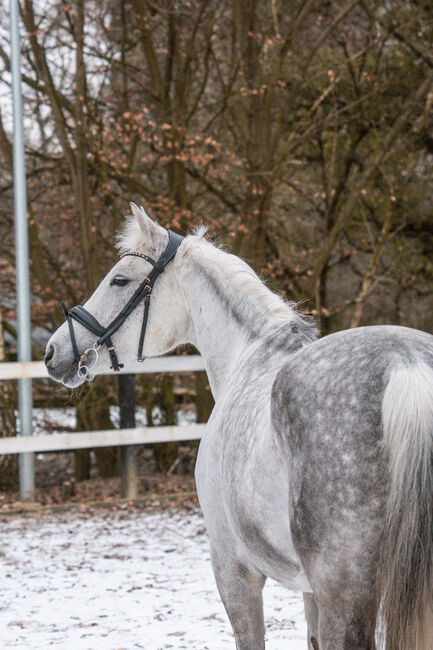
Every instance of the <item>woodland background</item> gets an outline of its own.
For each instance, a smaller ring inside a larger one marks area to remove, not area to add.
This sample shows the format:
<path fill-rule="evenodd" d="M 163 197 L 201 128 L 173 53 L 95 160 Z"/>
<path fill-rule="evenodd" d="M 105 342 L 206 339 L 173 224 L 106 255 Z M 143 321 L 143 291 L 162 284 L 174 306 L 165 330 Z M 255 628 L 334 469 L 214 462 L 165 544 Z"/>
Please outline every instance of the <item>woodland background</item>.
<path fill-rule="evenodd" d="M 182 233 L 204 222 L 218 241 L 245 258 L 272 288 L 317 317 L 322 334 L 357 325 L 392 323 L 432 331 L 433 223 L 431 200 L 433 185 L 433 10 L 430 1 L 318 0 L 168 0 L 92 1 L 25 0 L 21 1 L 23 86 L 25 109 L 34 358 L 41 358 L 45 338 L 64 320 L 56 299 L 61 296 L 71 305 L 83 302 L 116 259 L 112 237 L 132 201 L 142 205 L 162 223 Z M 8 15 L 8 2 L 0 2 L 0 276 L 1 298 L 0 359 L 15 358 L 15 295 Z M 74 395 L 46 381 L 35 381 L 35 404 L 77 405 L 78 429 L 109 428 L 108 405 L 117 399 L 114 381 L 103 377 Z M 181 380 L 169 376 L 137 379 L 138 400 L 146 404 L 150 423 L 155 402 L 169 424 L 182 400 L 196 401 L 199 421 L 206 419 L 212 403 L 203 374 Z M 14 434 L 14 386 L 2 383 L 0 397 L 3 434 Z M 116 472 L 117 451 L 99 450 L 98 467 L 102 476 Z M 178 447 L 156 448 L 154 457 L 160 469 L 171 467 Z M 89 453 L 76 452 L 75 472 L 78 480 L 89 475 Z"/>

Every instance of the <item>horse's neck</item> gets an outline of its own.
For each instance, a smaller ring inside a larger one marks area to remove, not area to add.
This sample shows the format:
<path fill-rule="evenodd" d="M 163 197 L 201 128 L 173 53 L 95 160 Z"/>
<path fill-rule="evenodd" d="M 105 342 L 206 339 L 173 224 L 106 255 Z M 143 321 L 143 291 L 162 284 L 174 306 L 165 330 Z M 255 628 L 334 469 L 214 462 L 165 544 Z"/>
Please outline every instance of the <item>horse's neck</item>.
<path fill-rule="evenodd" d="M 294 315 L 290 308 L 278 300 L 263 284 L 242 261 L 215 248 L 205 241 L 188 241 L 189 246 L 184 255 L 185 262 L 181 266 L 183 279 L 182 283 L 187 296 L 191 318 L 190 340 L 203 356 L 213 395 L 217 399 L 245 353 L 255 343 L 270 337 L 273 331 L 279 328 L 285 319 L 289 322 Z"/>

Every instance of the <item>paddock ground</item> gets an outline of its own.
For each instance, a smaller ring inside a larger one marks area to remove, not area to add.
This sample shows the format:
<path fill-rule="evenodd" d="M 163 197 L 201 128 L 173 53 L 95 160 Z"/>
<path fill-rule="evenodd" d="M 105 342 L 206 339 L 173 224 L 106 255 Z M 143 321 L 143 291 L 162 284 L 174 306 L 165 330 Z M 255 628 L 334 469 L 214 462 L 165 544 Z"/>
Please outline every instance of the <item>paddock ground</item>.
<path fill-rule="evenodd" d="M 209 559 L 208 540 L 199 509 L 147 511 L 131 508 L 125 505 L 109 509 L 91 508 L 52 512 L 48 511 L 5 516 L 0 514 L 0 648 L 43 650 L 53 647 L 68 650 L 163 650 L 167 649 L 210 650 L 234 649 L 234 642 L 225 612 L 217 594 Z M 267 634 L 267 650 L 306 650 L 306 631 L 301 596 L 269 581 L 264 593 Z"/>

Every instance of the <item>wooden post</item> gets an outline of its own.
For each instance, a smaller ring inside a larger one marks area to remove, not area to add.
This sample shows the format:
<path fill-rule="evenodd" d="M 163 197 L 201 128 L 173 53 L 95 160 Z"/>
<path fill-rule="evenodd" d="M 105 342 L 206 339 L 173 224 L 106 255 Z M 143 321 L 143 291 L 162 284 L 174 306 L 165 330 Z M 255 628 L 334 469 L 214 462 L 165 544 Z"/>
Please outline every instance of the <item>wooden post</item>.
<path fill-rule="evenodd" d="M 120 428 L 135 428 L 135 376 L 131 374 L 118 375 L 118 391 L 120 414 Z M 126 446 L 121 448 L 121 494 L 122 498 L 133 499 L 138 497 L 138 473 L 136 451 L 136 446 Z"/>

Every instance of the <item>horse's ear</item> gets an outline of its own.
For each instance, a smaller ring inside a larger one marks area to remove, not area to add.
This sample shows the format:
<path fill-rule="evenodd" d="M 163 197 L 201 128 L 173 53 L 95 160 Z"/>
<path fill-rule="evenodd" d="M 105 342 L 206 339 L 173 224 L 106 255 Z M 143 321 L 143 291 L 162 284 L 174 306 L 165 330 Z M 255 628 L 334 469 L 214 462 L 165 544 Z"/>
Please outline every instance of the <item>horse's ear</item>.
<path fill-rule="evenodd" d="M 165 233 L 165 229 L 151 219 L 142 207 L 138 207 L 135 203 L 130 204 L 132 214 L 140 228 L 146 241 L 150 243 L 150 242 L 155 244 Z"/>

